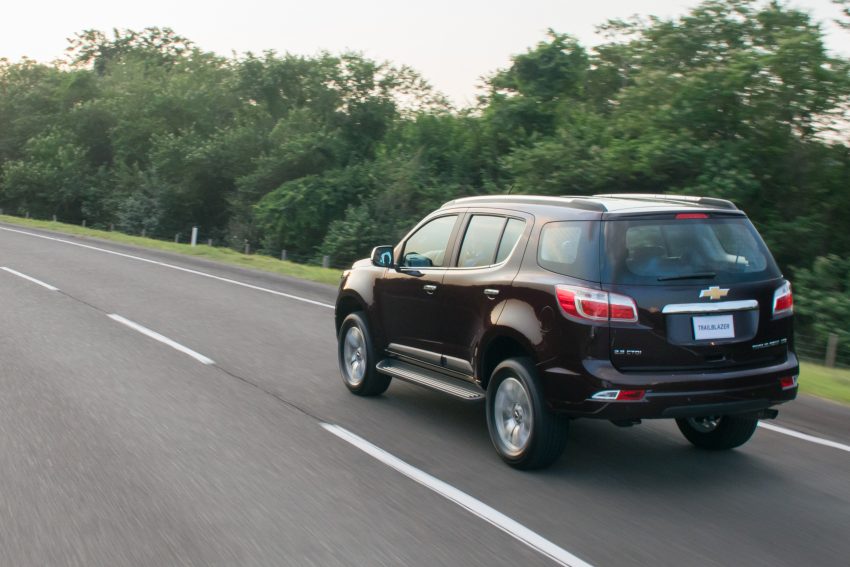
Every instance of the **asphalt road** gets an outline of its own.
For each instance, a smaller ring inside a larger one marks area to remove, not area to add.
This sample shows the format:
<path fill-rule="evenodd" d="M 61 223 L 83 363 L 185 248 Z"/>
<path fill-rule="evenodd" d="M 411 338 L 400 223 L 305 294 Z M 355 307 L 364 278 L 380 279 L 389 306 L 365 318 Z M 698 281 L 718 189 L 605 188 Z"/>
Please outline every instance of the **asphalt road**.
<path fill-rule="evenodd" d="M 564 457 L 552 468 L 538 473 L 517 472 L 502 464 L 489 444 L 482 404 L 467 404 L 396 381 L 382 398 L 362 399 L 350 395 L 339 380 L 331 308 L 231 283 L 227 279 L 328 304 L 333 303 L 334 288 L 177 256 L 59 235 L 55 237 L 211 274 L 222 279 L 0 229 L 0 265 L 59 288 L 56 292 L 0 269 L 0 566 L 228 565 L 541 565 L 556 564 L 542 553 L 327 431 L 321 423 L 336 424 L 499 512 L 593 566 L 680 565 L 850 565 L 850 452 L 762 429 L 740 450 L 717 454 L 695 450 L 667 420 L 622 430 L 606 422 L 575 421 Z M 776 425 L 850 445 L 850 410 L 830 403 L 805 397 L 781 409 Z M 109 318 L 114 314 L 140 324 L 214 361 L 208 365 Z"/>

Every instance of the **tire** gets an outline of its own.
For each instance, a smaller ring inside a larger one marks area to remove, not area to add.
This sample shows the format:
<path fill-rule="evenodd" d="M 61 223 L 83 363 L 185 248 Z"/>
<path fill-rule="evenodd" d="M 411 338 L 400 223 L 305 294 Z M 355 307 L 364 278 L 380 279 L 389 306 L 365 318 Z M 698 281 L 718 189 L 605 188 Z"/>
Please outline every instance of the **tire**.
<path fill-rule="evenodd" d="M 563 452 L 566 443 L 569 421 L 552 413 L 545 407 L 542 390 L 533 364 L 529 358 L 511 358 L 500 363 L 493 371 L 487 388 L 486 417 L 491 440 L 499 456 L 508 464 L 518 469 L 529 470 L 547 467 L 556 461 Z"/>
<path fill-rule="evenodd" d="M 362 312 L 354 312 L 347 316 L 340 327 L 338 338 L 338 360 L 343 382 L 352 393 L 362 396 L 376 396 L 385 392 L 391 381 L 391 377 L 378 373 L 375 367 L 377 359 L 368 325 Z"/>
<path fill-rule="evenodd" d="M 728 415 L 697 418 L 682 418 L 676 419 L 677 425 L 684 436 L 694 445 L 700 448 L 710 450 L 727 450 L 735 448 L 744 444 L 753 436 L 758 424 L 758 417 Z"/>

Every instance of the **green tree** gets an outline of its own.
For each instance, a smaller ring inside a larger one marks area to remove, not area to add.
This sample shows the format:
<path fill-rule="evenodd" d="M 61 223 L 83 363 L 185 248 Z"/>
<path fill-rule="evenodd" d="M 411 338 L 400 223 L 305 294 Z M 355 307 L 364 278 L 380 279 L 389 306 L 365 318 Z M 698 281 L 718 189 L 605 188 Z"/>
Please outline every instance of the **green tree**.
<path fill-rule="evenodd" d="M 850 315 L 850 258 L 832 254 L 816 258 L 810 268 L 802 268 L 795 271 L 794 291 L 795 297 L 795 311 L 805 329 L 812 333 L 816 342 L 825 345 L 829 335 L 833 333 L 839 335 L 839 344 L 850 345 L 850 330 L 846 324 Z"/>
<path fill-rule="evenodd" d="M 9 161 L 4 166 L 2 180 L 2 201 L 19 214 L 28 213 L 37 218 L 49 218 L 54 214 L 66 220 L 76 221 L 81 218 L 86 201 L 92 199 L 96 194 L 93 174 L 87 166 L 84 150 L 70 140 L 67 132 L 59 130 L 49 130 L 30 139 L 25 146 L 22 159 Z"/>

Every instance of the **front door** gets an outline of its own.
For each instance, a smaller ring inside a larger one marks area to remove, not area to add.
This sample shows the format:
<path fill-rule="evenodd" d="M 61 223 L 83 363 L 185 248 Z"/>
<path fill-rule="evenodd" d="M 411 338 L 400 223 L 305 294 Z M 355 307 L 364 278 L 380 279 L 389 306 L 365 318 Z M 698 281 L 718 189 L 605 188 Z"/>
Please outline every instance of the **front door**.
<path fill-rule="evenodd" d="M 443 310 L 441 287 L 459 218 L 459 214 L 448 214 L 427 220 L 407 237 L 401 245 L 397 268 L 388 270 L 385 276 L 377 282 L 375 292 L 378 299 L 385 336 L 390 350 L 432 363 L 439 360 L 441 342 L 439 337 L 440 321 Z"/>

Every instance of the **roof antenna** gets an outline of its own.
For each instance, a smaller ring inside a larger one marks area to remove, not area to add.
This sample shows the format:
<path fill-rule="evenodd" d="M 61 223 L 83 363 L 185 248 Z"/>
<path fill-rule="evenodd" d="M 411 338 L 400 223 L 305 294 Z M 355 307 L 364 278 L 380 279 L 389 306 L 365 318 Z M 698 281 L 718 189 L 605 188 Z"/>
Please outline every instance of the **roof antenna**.
<path fill-rule="evenodd" d="M 509 195 L 511 194 L 513 189 L 515 185 L 513 184 L 512 184 L 509 189 L 507 193 L 507 195 Z"/>

